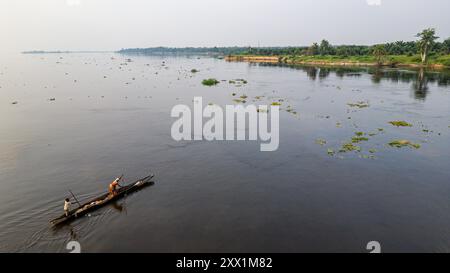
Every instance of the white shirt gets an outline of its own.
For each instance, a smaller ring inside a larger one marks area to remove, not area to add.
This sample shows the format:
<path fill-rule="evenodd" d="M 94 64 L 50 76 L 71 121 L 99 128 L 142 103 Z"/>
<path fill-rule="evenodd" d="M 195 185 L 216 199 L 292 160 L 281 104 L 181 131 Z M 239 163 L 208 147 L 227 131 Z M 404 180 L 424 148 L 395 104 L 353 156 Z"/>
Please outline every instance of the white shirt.
<path fill-rule="evenodd" d="M 65 201 L 64 202 L 64 209 L 65 211 L 69 211 L 70 209 L 71 204 L 69 200 L 69 202 Z"/>

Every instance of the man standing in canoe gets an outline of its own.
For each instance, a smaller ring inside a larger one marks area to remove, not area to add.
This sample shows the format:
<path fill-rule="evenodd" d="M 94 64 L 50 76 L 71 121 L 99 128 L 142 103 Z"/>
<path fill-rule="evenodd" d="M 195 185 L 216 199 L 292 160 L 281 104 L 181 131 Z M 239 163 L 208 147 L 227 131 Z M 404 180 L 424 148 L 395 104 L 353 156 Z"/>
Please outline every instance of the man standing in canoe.
<path fill-rule="evenodd" d="M 119 183 L 123 176 L 116 178 L 111 184 L 110 182 L 109 189 L 110 196 L 113 196 L 117 194 L 117 189 L 118 185 L 120 187 Z"/>
<path fill-rule="evenodd" d="M 66 216 L 68 216 L 69 215 L 70 207 L 72 203 L 71 203 L 69 198 L 66 198 L 64 204 L 64 211 Z"/>

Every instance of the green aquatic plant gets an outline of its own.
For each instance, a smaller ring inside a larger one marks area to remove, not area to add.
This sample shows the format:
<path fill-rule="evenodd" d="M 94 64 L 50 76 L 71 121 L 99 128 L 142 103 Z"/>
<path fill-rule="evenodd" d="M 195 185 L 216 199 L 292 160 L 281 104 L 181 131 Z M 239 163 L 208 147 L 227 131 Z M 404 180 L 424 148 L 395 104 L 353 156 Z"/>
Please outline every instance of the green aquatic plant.
<path fill-rule="evenodd" d="M 392 147 L 400 148 L 405 147 L 411 147 L 417 149 L 421 148 L 421 146 L 420 144 L 412 143 L 411 141 L 407 140 L 395 140 L 391 142 L 388 145 Z"/>
<path fill-rule="evenodd" d="M 315 143 L 319 145 L 323 146 L 327 144 L 327 141 L 322 139 L 316 139 Z"/>
<path fill-rule="evenodd" d="M 340 151 L 342 153 L 354 151 L 360 152 L 361 151 L 361 147 L 357 146 L 352 143 L 344 143 L 341 148 Z"/>
<path fill-rule="evenodd" d="M 203 85 L 208 86 L 212 86 L 216 85 L 220 83 L 217 79 L 211 78 L 209 79 L 204 79 L 202 82 Z"/>
<path fill-rule="evenodd" d="M 360 155 L 360 158 L 367 159 L 375 159 L 375 156 L 373 155 Z"/>
<path fill-rule="evenodd" d="M 196 69 L 192 69 L 191 72 L 192 73 L 197 73 L 200 71 Z"/>
<path fill-rule="evenodd" d="M 361 102 L 351 103 L 347 103 L 348 106 L 356 108 L 366 108 L 370 106 L 368 102 L 360 101 Z"/>
<path fill-rule="evenodd" d="M 369 138 L 365 137 L 353 137 L 352 139 L 352 143 L 359 143 L 365 141 L 369 141 Z"/>
<path fill-rule="evenodd" d="M 390 121 L 389 123 L 393 125 L 393 126 L 402 127 L 413 127 L 413 125 L 405 121 Z"/>
<path fill-rule="evenodd" d="M 272 102 L 271 105 L 274 106 L 281 106 L 281 103 L 279 102 Z"/>
<path fill-rule="evenodd" d="M 377 152 L 377 150 L 375 149 L 369 149 L 369 153 L 373 153 L 372 154 Z"/>
<path fill-rule="evenodd" d="M 363 132 L 355 132 L 356 137 L 357 136 L 362 136 L 366 134 Z"/>
<path fill-rule="evenodd" d="M 327 151 L 328 155 L 333 156 L 334 156 L 336 152 L 335 151 L 334 149 L 328 148 Z"/>
<path fill-rule="evenodd" d="M 234 81 L 239 82 L 243 84 L 247 84 L 248 83 L 247 80 L 243 79 L 237 79 Z"/>

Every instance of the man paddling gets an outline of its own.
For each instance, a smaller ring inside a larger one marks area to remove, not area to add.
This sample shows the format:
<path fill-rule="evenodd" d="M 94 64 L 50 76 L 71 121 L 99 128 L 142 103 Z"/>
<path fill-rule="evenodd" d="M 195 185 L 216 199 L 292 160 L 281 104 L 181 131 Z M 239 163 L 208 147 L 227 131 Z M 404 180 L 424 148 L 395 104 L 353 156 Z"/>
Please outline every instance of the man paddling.
<path fill-rule="evenodd" d="M 117 194 L 117 187 L 122 187 L 119 184 L 120 180 L 124 177 L 123 176 L 116 178 L 111 184 L 110 182 L 109 189 L 110 196 L 113 196 Z"/>

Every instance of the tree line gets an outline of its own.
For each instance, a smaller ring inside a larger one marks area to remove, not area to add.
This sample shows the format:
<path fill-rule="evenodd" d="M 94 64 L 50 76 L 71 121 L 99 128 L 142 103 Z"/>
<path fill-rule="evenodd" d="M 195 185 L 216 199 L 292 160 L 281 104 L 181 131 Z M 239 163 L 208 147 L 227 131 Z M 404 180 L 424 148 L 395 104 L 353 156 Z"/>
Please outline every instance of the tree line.
<path fill-rule="evenodd" d="M 382 62 L 383 57 L 389 55 L 403 55 L 412 56 L 420 53 L 422 62 L 426 62 L 429 56 L 435 54 L 446 55 L 450 54 L 450 38 L 449 38 L 442 42 L 437 42 L 438 36 L 436 36 L 436 31 L 432 28 L 423 30 L 415 36 L 420 40 L 416 41 L 398 41 L 390 43 L 380 44 L 370 46 L 360 45 L 345 45 L 333 46 L 329 41 L 324 39 L 319 43 L 315 43 L 308 47 L 267 48 L 249 48 L 244 54 L 255 55 L 291 55 L 314 56 L 338 56 L 342 57 L 359 56 L 365 56 L 372 55 L 376 57 L 379 62 Z"/>
<path fill-rule="evenodd" d="M 304 47 L 191 47 L 179 48 L 163 47 L 141 48 L 122 49 L 118 53 L 131 54 L 196 54 L 219 55 L 258 55 L 273 56 L 280 55 L 303 56 L 337 56 L 341 57 L 360 56 L 375 56 L 378 62 L 382 63 L 385 57 L 389 55 L 404 55 L 411 56 L 420 54 L 421 59 L 424 64 L 431 55 L 446 55 L 450 54 L 450 38 L 438 43 L 435 29 L 430 28 L 424 30 L 416 35 L 418 41 L 400 41 L 369 46 L 363 45 L 332 45 L 329 41 L 324 39 L 319 43 L 315 43 L 310 46 Z"/>

